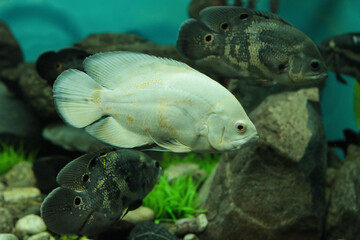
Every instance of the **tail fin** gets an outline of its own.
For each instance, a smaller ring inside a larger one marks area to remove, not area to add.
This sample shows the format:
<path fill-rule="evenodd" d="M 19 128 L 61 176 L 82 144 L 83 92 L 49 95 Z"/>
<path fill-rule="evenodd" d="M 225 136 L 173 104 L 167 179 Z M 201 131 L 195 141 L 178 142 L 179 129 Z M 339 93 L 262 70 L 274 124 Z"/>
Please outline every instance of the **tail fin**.
<path fill-rule="evenodd" d="M 103 88 L 89 76 L 85 73 L 78 70 L 70 69 L 63 72 L 56 80 L 53 87 L 53 93 L 55 101 L 55 104 L 59 114 L 65 122 L 75 127 L 80 128 L 87 126 L 102 117 L 102 112 L 100 109 Z"/>

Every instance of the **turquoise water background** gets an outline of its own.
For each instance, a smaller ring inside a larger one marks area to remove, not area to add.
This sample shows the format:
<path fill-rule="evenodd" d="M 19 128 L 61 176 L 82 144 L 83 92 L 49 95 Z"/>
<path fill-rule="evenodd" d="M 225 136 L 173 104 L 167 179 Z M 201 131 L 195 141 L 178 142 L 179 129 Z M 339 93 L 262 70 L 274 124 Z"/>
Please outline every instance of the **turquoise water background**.
<path fill-rule="evenodd" d="M 121 33 L 130 32 L 139 34 L 149 40 L 162 44 L 175 44 L 178 30 L 182 22 L 188 18 L 187 10 L 190 0 L 133 0 L 129 1 L 123 0 L 107 0 L 103 1 L 95 0 L 0 0 L 0 20 L 8 24 L 21 46 L 26 61 L 35 61 L 40 54 L 49 50 L 57 50 L 71 45 L 92 33 L 112 32 Z M 307 34 L 316 43 L 334 35 L 352 32 L 360 32 L 360 0 L 280 0 L 279 15 Z M 329 71 L 329 77 L 322 93 L 321 102 L 325 129 L 329 140 L 338 139 L 343 139 L 343 128 L 350 128 L 357 131 L 353 110 L 353 90 L 354 82 L 352 78 L 346 77 L 348 84 L 344 85 L 337 82 L 333 73 Z M 268 10 L 269 0 L 258 0 L 257 10 Z"/>

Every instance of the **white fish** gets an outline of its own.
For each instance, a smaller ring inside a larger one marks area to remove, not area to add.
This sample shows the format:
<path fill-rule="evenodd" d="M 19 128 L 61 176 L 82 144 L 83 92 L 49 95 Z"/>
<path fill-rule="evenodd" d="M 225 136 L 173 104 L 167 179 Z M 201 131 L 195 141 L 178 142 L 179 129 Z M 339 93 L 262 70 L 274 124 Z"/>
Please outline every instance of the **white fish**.
<path fill-rule="evenodd" d="M 226 151 L 238 149 L 247 142 L 259 138 L 255 127 L 236 98 L 225 88 L 215 81 L 185 64 L 174 60 L 156 57 L 138 53 L 124 52 L 109 52 L 96 54 L 85 59 L 84 66 L 86 73 L 72 69 L 63 72 L 54 83 L 53 91 L 56 105 L 59 113 L 68 124 L 78 128 L 86 127 L 86 131 L 97 138 L 111 145 L 128 148 L 137 147 L 155 143 L 159 146 L 152 149 L 179 152 L 203 152 Z"/>

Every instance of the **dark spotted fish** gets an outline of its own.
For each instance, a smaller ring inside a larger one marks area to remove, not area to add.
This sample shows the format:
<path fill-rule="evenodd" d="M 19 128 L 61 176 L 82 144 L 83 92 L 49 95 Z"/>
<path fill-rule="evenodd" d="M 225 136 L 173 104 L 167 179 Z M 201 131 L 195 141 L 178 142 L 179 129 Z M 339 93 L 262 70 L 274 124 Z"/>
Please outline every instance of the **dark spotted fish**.
<path fill-rule="evenodd" d="M 223 77 L 253 80 L 261 85 L 280 83 L 288 85 L 298 85 L 310 83 L 322 80 L 327 77 L 327 68 L 317 47 L 310 38 L 283 19 L 275 14 L 238 7 L 208 7 L 200 12 L 200 20 L 190 19 L 183 23 L 179 31 L 177 45 L 177 49 L 180 55 L 195 62 L 199 66 Z"/>
<path fill-rule="evenodd" d="M 73 68 L 81 70 L 83 69 L 82 64 L 83 60 L 90 55 L 90 54 L 83 50 L 76 48 L 66 48 L 57 52 L 51 51 L 46 52 L 39 56 L 36 63 L 36 68 L 39 75 L 44 79 L 48 81 L 51 86 L 58 76 L 64 71 L 68 69 Z"/>
<path fill-rule="evenodd" d="M 335 72 L 337 78 L 339 82 L 346 84 L 345 79 L 340 75 L 343 74 L 356 78 L 360 84 L 360 33 L 349 33 L 346 34 L 335 36 L 327 39 L 321 42 L 318 46 L 321 53 L 328 67 L 331 71 Z"/>
<path fill-rule="evenodd" d="M 132 150 L 106 148 L 93 153 L 86 154 L 74 160 L 65 166 L 60 172 L 57 177 L 57 181 L 60 186 L 51 192 L 45 199 L 41 207 L 41 215 L 49 229 L 55 233 L 64 234 L 68 234 L 95 235 L 108 229 L 117 221 L 121 218 L 126 215 L 127 211 L 135 209 L 141 205 L 143 199 L 152 189 L 156 183 L 161 169 L 158 162 L 153 160 L 143 153 Z"/>

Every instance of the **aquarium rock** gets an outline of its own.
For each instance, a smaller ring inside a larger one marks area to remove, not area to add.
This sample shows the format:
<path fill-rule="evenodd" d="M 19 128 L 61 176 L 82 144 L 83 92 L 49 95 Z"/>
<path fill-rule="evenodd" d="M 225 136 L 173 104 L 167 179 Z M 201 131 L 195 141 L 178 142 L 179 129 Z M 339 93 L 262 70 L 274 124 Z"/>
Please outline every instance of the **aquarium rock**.
<path fill-rule="evenodd" d="M 265 87 L 257 86 L 246 81 L 240 81 L 235 79 L 231 79 L 228 88 L 241 103 L 245 110 L 250 113 L 252 111 L 266 98 L 271 95 L 284 92 L 293 91 L 297 91 L 303 89 L 303 86 L 294 86 L 280 85 L 280 84 L 269 87 Z M 321 89 L 323 88 L 325 81 L 322 82 L 310 84 L 306 87 L 317 87 Z"/>
<path fill-rule="evenodd" d="M 28 162 L 20 162 L 12 167 L 3 177 L 4 182 L 5 182 L 8 187 L 31 187 L 35 186 L 36 182 L 36 179 L 34 173 L 32 169 L 32 164 Z"/>
<path fill-rule="evenodd" d="M 11 214 L 14 218 L 18 218 L 23 217 L 25 213 L 30 213 L 38 212 L 43 198 L 40 193 L 39 189 L 32 187 L 26 188 L 8 188 L 0 193 L 0 207 L 6 208 Z"/>
<path fill-rule="evenodd" d="M 2 196 L 5 202 L 11 202 L 24 200 L 33 199 L 37 198 L 41 196 L 39 189 L 38 189 L 34 187 L 27 187 L 25 188 L 9 188 L 2 192 Z"/>
<path fill-rule="evenodd" d="M 339 171 L 332 187 L 329 206 L 326 219 L 326 240 L 349 239 L 360 239 L 360 201 L 359 203 L 360 195 L 360 178 L 359 180 L 360 172 L 360 146 L 350 145 L 348 149 L 348 154 L 343 165 Z"/>
<path fill-rule="evenodd" d="M 152 222 L 144 222 L 135 226 L 131 232 L 128 238 L 128 240 L 177 240 L 177 238 L 173 235 L 163 226 L 159 224 L 156 224 Z"/>
<path fill-rule="evenodd" d="M 14 226 L 13 218 L 10 212 L 6 208 L 2 208 L 1 206 L 0 211 L 0 233 L 11 233 Z M 1 240 L 1 236 L 0 239 Z"/>
<path fill-rule="evenodd" d="M 8 27 L 5 23 L 0 21 L 0 50 L 1 48 L 0 55 L 0 71 L 4 70 L 5 69 L 17 66 L 19 63 L 23 61 L 23 58 L 21 50 L 19 45 L 15 38 Z"/>
<path fill-rule="evenodd" d="M 38 233 L 29 237 L 29 238 L 26 239 L 28 240 L 55 240 L 55 239 L 50 233 L 46 232 L 40 232 L 42 233 Z"/>
<path fill-rule="evenodd" d="M 55 109 L 54 102 L 52 94 L 52 86 L 49 85 L 46 80 L 43 79 L 37 74 L 34 63 L 25 63 L 22 68 L 22 72 L 19 79 L 19 86 L 25 99 L 33 109 L 37 116 L 45 120 L 46 119 L 59 120 L 59 117 Z"/>
<path fill-rule="evenodd" d="M 69 151 L 79 151 L 84 153 L 98 150 L 109 145 L 105 144 L 99 140 L 92 136 L 83 129 L 76 128 L 60 122 L 55 122 L 45 127 L 42 132 L 43 137 L 51 142 L 56 145 L 60 146 L 65 149 Z"/>
<path fill-rule="evenodd" d="M 41 217 L 33 214 L 31 214 L 19 219 L 16 223 L 16 225 L 15 226 L 17 231 L 22 233 L 29 234 L 35 234 L 46 231 L 46 226 L 44 222 Z"/>
<path fill-rule="evenodd" d="M 196 235 L 191 233 L 192 234 L 186 234 L 183 239 L 184 240 L 199 240 L 199 239 Z"/>
<path fill-rule="evenodd" d="M 210 240 L 215 239 L 239 240 L 243 239 L 250 240 L 320 239 L 322 234 L 325 211 L 325 177 L 326 155 L 326 141 L 319 111 L 318 90 L 313 88 L 292 92 L 286 92 L 270 96 L 253 111 L 250 116 L 257 128 L 260 136 L 258 143 L 238 151 L 225 153 L 218 166 L 206 201 L 200 208 L 206 210 L 209 224 L 204 233 L 199 235 L 200 239 Z"/>
<path fill-rule="evenodd" d="M 5 233 L 0 233 L 0 240 L 18 240 L 17 236 L 13 235 L 15 234 Z"/>
<path fill-rule="evenodd" d="M 206 228 L 208 224 L 208 221 L 205 214 L 201 214 L 196 217 L 197 218 L 191 217 L 185 218 L 177 220 L 174 225 L 171 225 L 169 229 L 170 232 L 179 237 L 183 237 L 188 234 L 194 233 L 197 234 L 203 232 Z"/>
<path fill-rule="evenodd" d="M 0 133 L 2 136 L 2 140 L 4 135 L 9 136 L 13 136 L 16 138 L 31 138 L 33 141 L 40 138 L 40 123 L 36 117 L 26 105 L 24 102 L 12 96 L 8 96 L 12 93 L 0 96 Z"/>
<path fill-rule="evenodd" d="M 149 221 L 153 221 L 155 218 L 155 214 L 153 210 L 147 207 L 141 206 L 140 207 L 132 211 L 129 211 L 122 220 L 135 224 L 138 224 L 142 222 Z"/>
<path fill-rule="evenodd" d="M 327 167 L 330 168 L 340 169 L 342 166 L 344 162 L 340 158 L 337 154 L 332 148 L 328 148 L 327 159 Z"/>

